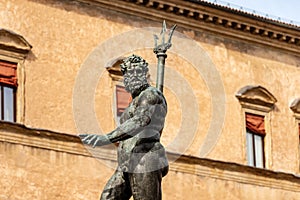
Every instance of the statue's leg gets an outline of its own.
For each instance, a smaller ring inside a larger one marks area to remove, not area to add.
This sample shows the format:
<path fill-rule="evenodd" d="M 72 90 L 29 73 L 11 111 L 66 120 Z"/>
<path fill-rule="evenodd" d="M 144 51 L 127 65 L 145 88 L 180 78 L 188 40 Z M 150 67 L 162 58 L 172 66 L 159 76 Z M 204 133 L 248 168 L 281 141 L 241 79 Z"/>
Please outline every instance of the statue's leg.
<path fill-rule="evenodd" d="M 161 186 L 162 174 L 160 170 L 157 171 L 145 173 L 133 173 L 129 174 L 129 178 L 131 187 L 134 200 L 161 200 Z"/>
<path fill-rule="evenodd" d="M 101 196 L 100 200 L 129 200 L 132 195 L 129 181 L 128 176 L 127 174 L 122 172 L 123 171 L 116 171 L 113 175 L 109 180 L 106 185 L 101 195 Z"/>

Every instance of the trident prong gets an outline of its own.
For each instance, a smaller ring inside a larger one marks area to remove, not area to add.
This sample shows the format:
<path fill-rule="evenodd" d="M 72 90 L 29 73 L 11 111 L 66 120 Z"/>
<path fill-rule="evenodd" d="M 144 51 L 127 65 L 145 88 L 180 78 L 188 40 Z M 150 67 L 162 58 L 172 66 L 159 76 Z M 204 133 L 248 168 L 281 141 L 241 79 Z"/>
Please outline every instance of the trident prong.
<path fill-rule="evenodd" d="M 154 34 L 154 42 L 155 40 L 154 53 L 156 54 L 160 53 L 164 53 L 172 46 L 171 41 L 173 33 L 176 27 L 176 24 L 171 28 L 168 35 L 169 35 L 169 37 L 167 41 L 167 43 L 165 43 L 165 33 L 167 32 L 166 23 L 164 19 L 163 23 L 162 28 L 160 35 L 161 40 L 161 44 L 157 44 L 157 42 L 159 39 L 159 37 L 158 36 Z"/>
<path fill-rule="evenodd" d="M 167 30 L 166 25 L 165 19 L 163 22 L 162 29 L 161 33 L 160 34 L 162 38 L 162 44 L 166 43 L 165 42 L 165 34 Z"/>
<path fill-rule="evenodd" d="M 159 39 L 157 35 L 154 34 L 153 37 L 154 35 L 154 43 L 155 47 L 157 47 L 157 43 Z"/>
<path fill-rule="evenodd" d="M 154 34 L 154 48 L 153 50 L 155 54 L 156 54 L 158 59 L 157 70 L 157 76 L 156 87 L 162 92 L 163 92 L 164 72 L 165 64 L 165 60 L 167 56 L 166 51 L 172 46 L 171 42 L 172 36 L 176 27 L 176 24 L 171 28 L 168 35 L 169 35 L 169 37 L 166 44 L 165 39 L 165 35 L 167 31 L 166 24 L 165 20 L 164 20 L 162 25 L 162 29 L 160 34 L 161 40 L 161 44 L 158 44 L 159 37 L 158 36 Z"/>
<path fill-rule="evenodd" d="M 171 43 L 171 41 L 173 33 L 177 25 L 176 24 L 174 25 L 173 26 L 170 30 L 169 34 L 169 38 L 168 43 L 172 44 Z"/>

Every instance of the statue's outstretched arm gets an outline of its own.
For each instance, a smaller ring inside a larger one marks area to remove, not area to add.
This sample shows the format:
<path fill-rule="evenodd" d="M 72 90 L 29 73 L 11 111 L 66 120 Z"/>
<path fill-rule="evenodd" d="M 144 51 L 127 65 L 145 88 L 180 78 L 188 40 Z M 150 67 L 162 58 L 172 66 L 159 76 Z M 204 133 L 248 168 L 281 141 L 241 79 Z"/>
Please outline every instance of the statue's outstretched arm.
<path fill-rule="evenodd" d="M 109 133 L 105 135 L 89 134 L 80 134 L 79 136 L 84 144 L 92 145 L 93 147 L 97 146 L 101 146 L 120 141 L 130 138 L 139 133 L 139 129 L 146 127 L 151 121 L 151 116 L 152 116 L 156 106 L 161 106 L 157 100 L 157 96 L 153 94 L 146 94 L 142 96 L 141 96 L 139 100 L 136 112 L 135 112 L 133 117 L 127 120 L 116 128 L 116 129 Z"/>

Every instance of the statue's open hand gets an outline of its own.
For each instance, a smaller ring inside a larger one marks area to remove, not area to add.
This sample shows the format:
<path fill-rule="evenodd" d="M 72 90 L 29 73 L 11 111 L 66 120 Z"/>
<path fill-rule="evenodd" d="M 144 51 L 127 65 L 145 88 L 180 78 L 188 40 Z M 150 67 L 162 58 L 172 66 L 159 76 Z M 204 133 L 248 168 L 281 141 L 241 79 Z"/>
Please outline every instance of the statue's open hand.
<path fill-rule="evenodd" d="M 91 145 L 93 148 L 97 146 L 102 146 L 108 144 L 109 142 L 108 138 L 104 135 L 90 134 L 81 134 L 77 135 L 79 136 L 84 144 Z"/>

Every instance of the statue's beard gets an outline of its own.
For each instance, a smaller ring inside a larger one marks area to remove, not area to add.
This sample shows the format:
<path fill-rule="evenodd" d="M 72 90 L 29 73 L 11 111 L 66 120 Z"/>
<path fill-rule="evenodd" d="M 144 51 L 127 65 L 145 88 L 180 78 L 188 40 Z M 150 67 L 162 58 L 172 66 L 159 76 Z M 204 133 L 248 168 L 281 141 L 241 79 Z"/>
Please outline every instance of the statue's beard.
<path fill-rule="evenodd" d="M 137 95 L 138 94 L 143 90 L 144 86 L 148 86 L 148 84 L 147 79 L 143 78 L 131 77 L 133 78 L 124 78 L 124 81 L 125 89 L 133 95 Z"/>

